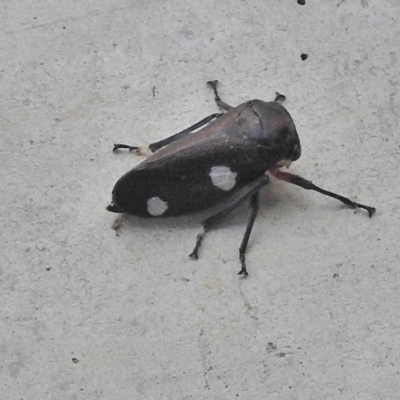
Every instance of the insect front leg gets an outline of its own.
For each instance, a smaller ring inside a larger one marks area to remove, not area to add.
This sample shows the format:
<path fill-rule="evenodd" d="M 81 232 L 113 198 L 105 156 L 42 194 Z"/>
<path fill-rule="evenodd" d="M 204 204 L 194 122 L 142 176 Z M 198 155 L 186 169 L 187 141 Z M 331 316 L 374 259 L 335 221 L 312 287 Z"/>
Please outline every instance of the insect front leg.
<path fill-rule="evenodd" d="M 218 106 L 224 110 L 228 111 L 233 108 L 233 107 L 222 101 L 219 95 L 217 87 L 219 83 L 218 79 L 213 81 L 208 81 L 207 84 L 213 89 L 215 97 L 215 100 Z M 275 95 L 274 102 L 283 102 L 286 100 L 286 96 L 276 91 Z"/>
<path fill-rule="evenodd" d="M 140 147 L 123 144 L 114 144 L 113 153 L 120 149 L 127 149 L 130 151 L 140 155 L 144 155 L 148 153 L 148 149 L 152 153 L 161 148 L 185 136 L 207 124 L 222 115 L 221 113 L 215 113 L 203 119 L 190 127 L 167 138 L 157 142 L 155 142 L 146 147 L 147 146 Z"/>
<path fill-rule="evenodd" d="M 284 102 L 286 100 L 286 96 L 278 92 L 276 92 L 276 95 L 274 99 L 274 102 Z"/>
<path fill-rule="evenodd" d="M 259 192 L 255 192 L 251 197 L 250 203 L 251 209 L 251 213 L 247 225 L 246 230 L 239 249 L 239 255 L 241 263 L 241 269 L 238 274 L 240 275 L 247 276 L 248 274 L 246 264 L 245 256 L 248 243 L 251 233 L 256 217 L 258 213 L 259 205 Z"/>
<path fill-rule="evenodd" d="M 142 155 L 148 155 L 149 151 L 153 153 L 157 150 L 187 135 L 196 130 L 209 123 L 213 120 L 221 116 L 221 113 L 215 113 L 205 118 L 193 125 L 188 128 L 169 137 L 160 141 L 152 143 L 148 146 L 141 146 L 141 147 L 118 143 L 114 144 L 113 151 L 114 152 L 121 149 L 126 149 L 137 154 Z M 233 108 L 233 107 L 222 101 L 219 96 L 217 88 L 218 82 L 217 80 L 206 82 L 213 89 L 215 96 L 215 100 L 218 106 L 224 110 L 228 111 Z M 276 99 L 284 100 L 285 96 L 281 95 L 277 93 Z"/>
<path fill-rule="evenodd" d="M 245 200 L 250 197 L 251 213 L 241 245 L 239 250 L 239 254 L 242 267 L 239 273 L 241 275 L 247 276 L 248 275 L 246 267 L 245 256 L 246 251 L 252 228 L 258 212 L 259 194 L 259 190 L 264 186 L 268 184 L 270 180 L 265 174 L 255 181 L 244 187 L 237 197 L 229 204 L 226 207 L 202 222 L 202 228 L 196 239 L 196 244 L 193 251 L 189 256 L 193 259 L 198 259 L 198 251 L 201 245 L 205 235 L 208 231 L 212 227 L 218 223 L 241 204 Z"/>
<path fill-rule="evenodd" d="M 215 80 L 213 81 L 208 81 L 207 84 L 213 89 L 215 97 L 215 100 L 218 106 L 224 110 L 228 111 L 232 109 L 233 107 L 222 101 L 219 95 L 217 87 L 219 82 L 217 81 L 219 80 Z"/>
<path fill-rule="evenodd" d="M 353 208 L 360 208 L 365 209 L 368 213 L 370 218 L 375 213 L 376 209 L 373 207 L 354 202 L 351 200 L 345 197 L 335 193 L 327 191 L 315 185 L 311 182 L 301 177 L 291 173 L 280 171 L 279 169 L 275 169 L 270 171 L 277 179 L 283 180 L 301 187 L 308 190 L 313 190 L 325 195 L 336 199 Z"/>

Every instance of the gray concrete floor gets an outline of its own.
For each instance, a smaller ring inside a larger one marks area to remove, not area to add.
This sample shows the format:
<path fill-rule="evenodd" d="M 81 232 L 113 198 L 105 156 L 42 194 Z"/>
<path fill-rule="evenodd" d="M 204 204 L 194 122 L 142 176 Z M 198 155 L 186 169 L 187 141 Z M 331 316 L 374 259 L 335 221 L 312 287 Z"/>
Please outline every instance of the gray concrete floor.
<path fill-rule="evenodd" d="M 198 3 L 180 0 L 107 0 L 35 2 L 2 0 L 0 10 L 1 243 L 0 266 L 0 389 L 1 399 L 303 399 L 400 399 L 400 375 L 399 154 L 399 94 L 400 4 L 398 0 L 308 0 L 303 7 L 294 0 L 205 0 Z M 118 237 L 111 228 L 116 216 L 105 211 L 115 181 L 141 159 L 126 153 L 111 153 L 113 142 L 144 144 L 161 139 L 218 110 L 205 81 L 219 78 L 223 98 L 233 105 L 252 98 L 271 100 L 276 90 L 285 94 L 302 141 L 303 155 L 291 169 L 328 189 L 377 207 L 377 214 L 370 220 L 365 212 L 348 209 L 334 200 L 276 181 L 262 192 L 262 203 L 248 252 L 249 279 L 238 279 L 237 250 L 246 224 L 247 210 L 245 206 L 206 238 L 198 263 L 188 259 L 202 215 L 166 220 L 126 219 Z"/>

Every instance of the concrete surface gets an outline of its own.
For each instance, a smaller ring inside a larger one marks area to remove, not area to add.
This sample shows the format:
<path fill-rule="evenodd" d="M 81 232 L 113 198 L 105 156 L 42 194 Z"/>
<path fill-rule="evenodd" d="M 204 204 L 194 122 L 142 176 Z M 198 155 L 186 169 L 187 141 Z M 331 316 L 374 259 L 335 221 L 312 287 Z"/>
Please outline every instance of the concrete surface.
<path fill-rule="evenodd" d="M 340 399 L 400 399 L 399 144 L 399 94 L 400 4 L 398 0 L 307 0 L 303 7 L 294 0 L 205 0 L 198 3 L 179 0 L 2 1 L 0 8 L 1 243 L 0 266 L 0 391 L 2 400 L 65 399 L 236 399 L 303 400 Z M 248 251 L 249 280 L 238 279 L 237 250 L 245 228 L 246 206 L 206 237 L 198 263 L 188 259 L 202 215 L 161 221 L 127 218 L 118 237 L 111 228 L 115 215 L 105 212 L 114 182 L 140 160 L 132 154 L 110 152 L 114 142 L 145 144 L 165 137 L 218 110 L 204 82 L 219 78 L 223 98 L 232 105 L 251 98 L 272 99 L 276 90 L 285 94 L 302 141 L 303 155 L 291 169 L 325 187 L 377 207 L 377 215 L 371 219 L 318 194 L 275 182 L 262 192 L 262 205 Z"/>

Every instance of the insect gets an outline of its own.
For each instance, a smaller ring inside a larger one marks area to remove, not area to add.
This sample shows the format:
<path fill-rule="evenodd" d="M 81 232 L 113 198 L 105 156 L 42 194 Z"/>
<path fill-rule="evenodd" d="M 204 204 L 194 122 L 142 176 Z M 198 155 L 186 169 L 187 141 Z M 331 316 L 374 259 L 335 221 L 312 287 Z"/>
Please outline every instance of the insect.
<path fill-rule="evenodd" d="M 239 250 L 239 257 L 241 264 L 239 275 L 248 276 L 245 259 L 246 250 L 259 207 L 259 190 L 270 182 L 268 173 L 277 178 L 309 190 L 313 190 L 336 199 L 353 208 L 365 209 L 371 218 L 376 208 L 354 202 L 338 194 L 324 190 L 306 179 L 280 169 L 287 166 L 301 157 L 301 145 L 294 123 L 289 113 L 280 103 L 286 97 L 278 93 L 273 101 L 249 100 L 234 108 L 222 101 L 218 92 L 218 81 L 211 81 L 207 84 L 213 89 L 216 103 L 225 113 L 212 114 L 190 127 L 172 136 L 144 147 L 115 144 L 113 151 L 124 149 L 140 154 L 151 153 L 149 157 L 119 179 L 112 192 L 112 201 L 107 210 L 113 212 L 130 214 L 145 218 L 176 216 L 205 209 L 218 203 L 223 203 L 223 208 L 202 222 L 202 228 L 197 236 L 195 246 L 189 257 L 197 259 L 200 246 L 207 231 L 218 223 L 243 202 L 249 200 L 251 210 L 244 235 Z"/>

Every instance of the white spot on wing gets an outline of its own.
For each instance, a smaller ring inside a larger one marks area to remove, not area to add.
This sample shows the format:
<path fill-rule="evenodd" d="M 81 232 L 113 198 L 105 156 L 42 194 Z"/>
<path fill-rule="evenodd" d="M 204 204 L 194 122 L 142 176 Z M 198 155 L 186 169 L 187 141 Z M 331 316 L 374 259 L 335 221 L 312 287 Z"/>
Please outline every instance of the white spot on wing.
<path fill-rule="evenodd" d="M 236 184 L 237 173 L 233 172 L 229 167 L 225 166 L 215 166 L 211 168 L 210 174 L 209 174 L 213 184 L 217 187 L 225 191 L 229 191 L 229 190 L 233 189 Z"/>
<path fill-rule="evenodd" d="M 147 200 L 147 210 L 150 215 L 155 216 L 159 216 L 163 214 L 168 208 L 168 207 L 167 203 L 160 198 L 158 197 L 153 197 Z"/>

